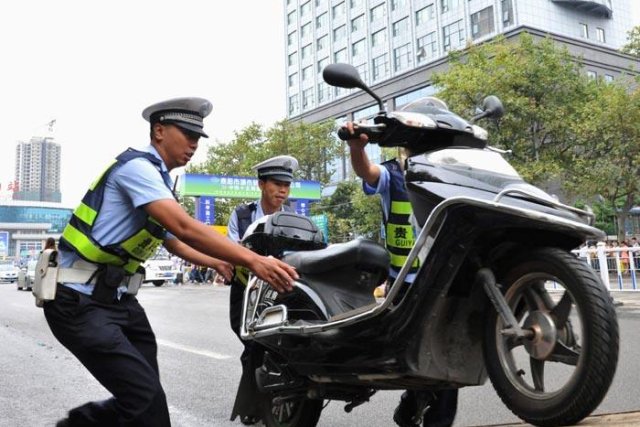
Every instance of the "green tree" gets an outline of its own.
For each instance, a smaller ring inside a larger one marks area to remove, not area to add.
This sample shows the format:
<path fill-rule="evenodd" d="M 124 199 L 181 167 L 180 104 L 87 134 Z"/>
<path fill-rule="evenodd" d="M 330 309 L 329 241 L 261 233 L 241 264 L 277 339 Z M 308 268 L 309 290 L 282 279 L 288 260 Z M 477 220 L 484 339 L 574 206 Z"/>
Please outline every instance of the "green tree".
<path fill-rule="evenodd" d="M 265 134 L 268 141 L 265 145 L 263 155 L 265 159 L 276 155 L 285 154 L 293 155 L 299 162 L 299 169 L 297 176 L 305 180 L 314 180 L 326 184 L 335 170 L 329 167 L 330 161 L 338 156 L 342 151 L 343 144 L 333 136 L 334 128 L 333 120 L 319 123 L 308 123 L 298 122 L 294 123 L 287 120 L 283 120 L 273 125 Z"/>
<path fill-rule="evenodd" d="M 571 131 L 570 123 L 574 120 L 589 89 L 588 79 L 580 72 L 580 66 L 567 50 L 559 48 L 549 38 L 535 42 L 532 36 L 525 34 L 515 41 L 509 41 L 501 37 L 494 42 L 470 46 L 467 50 L 451 53 L 450 70 L 433 75 L 433 84 L 440 89 L 438 95 L 448 103 L 451 110 L 470 117 L 485 96 L 490 94 L 498 96 L 505 106 L 506 114 L 497 126 L 488 122 L 482 122 L 490 131 L 490 144 L 514 151 L 510 160 L 527 181 L 542 183 L 559 178 L 560 173 L 570 164 L 575 144 L 575 136 Z"/>
<path fill-rule="evenodd" d="M 623 52 L 640 58 L 640 25 L 633 28 L 627 32 L 627 42 L 621 49 L 622 53 Z"/>
<path fill-rule="evenodd" d="M 572 180 L 577 192 L 584 194 L 600 194 L 616 212 L 618 240 L 624 240 L 625 224 L 629 210 L 640 200 L 640 87 L 630 92 L 629 88 L 620 84 L 598 81 L 593 83 L 595 91 L 583 104 L 578 120 L 572 123 L 572 130 L 579 138 L 580 143 L 579 150 L 580 156 L 576 156 L 574 168 L 580 179 Z"/>
<path fill-rule="evenodd" d="M 347 241 L 357 237 L 363 237 L 378 241 L 380 237 L 381 208 L 379 196 L 366 196 L 361 189 L 361 181 L 350 180 L 339 183 L 334 194 L 312 205 L 312 214 L 326 214 L 328 219 L 329 235 L 329 240 L 334 243 Z"/>
<path fill-rule="evenodd" d="M 334 172 L 328 165 L 328 160 L 335 158 L 341 151 L 342 143 L 333 136 L 333 122 L 327 122 L 312 124 L 282 120 L 266 130 L 259 124 L 253 123 L 241 130 L 235 132 L 232 140 L 225 142 L 218 142 L 208 148 L 206 160 L 200 164 L 192 165 L 187 168 L 187 173 L 197 173 L 238 176 L 254 176 L 255 172 L 250 168 L 255 164 L 273 156 L 285 154 L 294 156 L 299 162 L 299 170 L 295 173 L 296 179 L 315 180 L 325 184 Z M 236 199 L 217 199 L 215 209 L 216 224 L 226 224 L 235 206 L 246 200 Z"/>

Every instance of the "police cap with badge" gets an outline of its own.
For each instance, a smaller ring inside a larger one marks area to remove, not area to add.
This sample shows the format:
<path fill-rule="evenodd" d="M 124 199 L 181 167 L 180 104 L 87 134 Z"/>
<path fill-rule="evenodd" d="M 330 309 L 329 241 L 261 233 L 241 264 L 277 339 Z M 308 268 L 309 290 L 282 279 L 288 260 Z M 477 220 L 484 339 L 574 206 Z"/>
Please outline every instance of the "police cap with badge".
<path fill-rule="evenodd" d="M 292 182 L 294 179 L 293 174 L 298 168 L 298 162 L 294 157 L 286 155 L 281 155 L 266 160 L 253 166 L 252 169 L 257 172 L 258 178 L 262 180 L 272 179 L 285 182 Z"/>
<path fill-rule="evenodd" d="M 143 118 L 153 126 L 155 123 L 166 124 L 172 124 L 187 131 L 195 133 L 208 139 L 208 135 L 203 130 L 203 119 L 210 114 L 213 105 L 207 100 L 203 98 L 193 97 L 184 97 L 171 99 L 154 104 L 144 109 L 142 113 Z"/>

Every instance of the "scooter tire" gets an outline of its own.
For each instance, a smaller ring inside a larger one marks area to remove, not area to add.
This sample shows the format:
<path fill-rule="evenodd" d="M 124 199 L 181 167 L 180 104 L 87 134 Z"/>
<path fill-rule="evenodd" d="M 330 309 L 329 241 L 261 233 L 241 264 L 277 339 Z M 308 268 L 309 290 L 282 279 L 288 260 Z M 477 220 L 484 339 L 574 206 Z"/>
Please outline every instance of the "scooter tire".
<path fill-rule="evenodd" d="M 323 400 L 317 399 L 308 399 L 303 397 L 277 405 L 273 405 L 273 396 L 270 394 L 261 394 L 261 417 L 263 422 L 266 427 L 315 427 L 319 420 L 323 407 Z"/>
<path fill-rule="evenodd" d="M 594 271 L 584 262 L 565 250 L 547 247 L 532 250 L 515 257 L 496 277 L 508 303 L 520 325 L 537 310 L 536 316 L 555 322 L 558 338 L 562 333 L 568 342 L 573 341 L 573 360 L 566 365 L 575 368 L 568 376 L 566 383 L 554 390 L 547 389 L 544 364 L 554 357 L 559 342 L 557 337 L 551 353 L 541 360 L 542 356 L 528 353 L 531 378 L 538 381 L 534 387 L 527 386 L 524 372 L 518 369 L 513 353 L 518 345 L 501 334 L 504 324 L 494 308 L 488 312 L 484 343 L 484 357 L 489 377 L 500 398 L 513 413 L 523 420 L 534 425 L 548 427 L 576 424 L 594 411 L 607 393 L 613 379 L 617 365 L 619 349 L 619 330 L 616 313 L 610 294 Z M 550 310 L 546 315 L 539 313 L 545 311 L 546 304 L 542 303 L 536 308 L 536 299 L 539 304 L 548 292 L 540 291 L 540 283 L 548 284 L 551 279 L 565 289 L 556 306 L 566 296 L 571 308 L 576 323 L 580 322 L 582 335 L 566 335 L 573 329 L 572 321 L 558 321 L 559 311 Z M 551 377 L 549 383 L 554 386 L 555 378 Z M 552 370 L 557 369 L 558 365 L 551 365 Z"/>

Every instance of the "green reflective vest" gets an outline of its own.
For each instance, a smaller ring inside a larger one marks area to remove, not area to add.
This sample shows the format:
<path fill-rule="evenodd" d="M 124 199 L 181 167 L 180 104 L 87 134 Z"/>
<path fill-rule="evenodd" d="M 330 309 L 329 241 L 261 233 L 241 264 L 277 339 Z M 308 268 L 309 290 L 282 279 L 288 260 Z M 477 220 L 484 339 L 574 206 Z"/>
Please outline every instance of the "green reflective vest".
<path fill-rule="evenodd" d="M 116 169 L 133 159 L 143 157 L 155 165 L 160 169 L 161 161 L 150 153 L 139 151 L 129 148 L 118 156 L 92 184 L 73 214 L 60 239 L 60 247 L 66 250 L 73 251 L 84 260 L 98 264 L 109 264 L 123 267 L 127 273 L 132 274 L 136 272 L 141 264 L 155 254 L 158 247 L 165 240 L 166 230 L 152 218 L 148 216 L 145 225 L 123 240 L 106 246 L 99 244 L 92 236 L 92 229 L 100 211 L 103 201 L 105 186 L 107 179 Z M 165 183 L 171 190 L 167 172 L 160 172 L 163 176 Z"/>
<path fill-rule="evenodd" d="M 390 268 L 398 273 L 407 259 L 409 253 L 415 242 L 414 230 L 410 223 L 409 219 L 412 212 L 412 208 L 409 200 L 404 181 L 404 176 L 396 159 L 381 164 L 390 172 L 390 194 L 391 204 L 388 217 L 385 223 L 385 228 L 386 246 L 390 256 Z M 419 261 L 417 257 L 408 273 L 416 273 L 419 266 Z"/>

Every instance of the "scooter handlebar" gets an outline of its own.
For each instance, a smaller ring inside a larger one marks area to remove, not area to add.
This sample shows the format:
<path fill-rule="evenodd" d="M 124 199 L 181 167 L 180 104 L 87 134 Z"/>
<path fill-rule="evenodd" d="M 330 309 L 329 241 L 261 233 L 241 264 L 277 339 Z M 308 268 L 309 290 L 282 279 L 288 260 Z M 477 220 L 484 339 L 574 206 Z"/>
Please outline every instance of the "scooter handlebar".
<path fill-rule="evenodd" d="M 386 124 L 363 125 L 365 124 L 354 124 L 354 133 L 350 134 L 347 128 L 343 126 L 338 129 L 338 136 L 340 140 L 346 141 L 352 139 L 358 139 L 360 135 L 364 134 L 369 137 L 370 142 L 377 142 L 383 135 L 386 128 Z"/>

